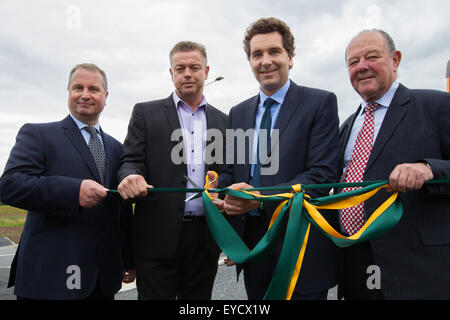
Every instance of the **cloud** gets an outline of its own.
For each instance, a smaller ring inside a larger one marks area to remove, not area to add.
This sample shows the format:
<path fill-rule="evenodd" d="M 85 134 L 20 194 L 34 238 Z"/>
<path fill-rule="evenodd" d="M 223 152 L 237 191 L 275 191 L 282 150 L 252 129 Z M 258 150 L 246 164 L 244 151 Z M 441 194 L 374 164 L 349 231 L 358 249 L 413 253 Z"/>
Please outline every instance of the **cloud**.
<path fill-rule="evenodd" d="M 276 16 L 287 22 L 296 37 L 296 54 L 290 76 L 295 83 L 334 91 L 338 97 L 340 119 L 344 120 L 356 107 L 360 99 L 350 86 L 344 63 L 344 50 L 349 40 L 361 29 L 376 27 L 384 29 L 392 35 L 403 55 L 400 71 L 400 81 L 412 88 L 424 87 L 445 90 L 445 69 L 450 53 L 446 33 L 450 28 L 447 16 L 450 6 L 446 1 L 396 1 L 380 0 L 318 1 L 294 0 L 274 2 L 268 0 L 230 1 L 196 0 L 189 1 L 137 0 L 130 1 L 44 0 L 37 1 L 3 0 L 0 4 L 0 69 L 0 171 L 4 166 L 19 127 L 26 122 L 46 122 L 59 120 L 67 116 L 67 82 L 70 69 L 77 63 L 94 62 L 106 71 L 110 85 L 107 106 L 101 118 L 102 127 L 119 140 L 125 139 L 128 122 L 133 105 L 138 102 L 167 97 L 173 89 L 169 74 L 168 52 L 177 41 L 184 40 L 198 41 L 206 45 L 210 67 L 210 80 L 222 75 L 224 80 L 207 87 L 205 92 L 208 102 L 226 112 L 234 105 L 259 91 L 242 48 L 243 33 L 249 24 L 261 17 Z"/>

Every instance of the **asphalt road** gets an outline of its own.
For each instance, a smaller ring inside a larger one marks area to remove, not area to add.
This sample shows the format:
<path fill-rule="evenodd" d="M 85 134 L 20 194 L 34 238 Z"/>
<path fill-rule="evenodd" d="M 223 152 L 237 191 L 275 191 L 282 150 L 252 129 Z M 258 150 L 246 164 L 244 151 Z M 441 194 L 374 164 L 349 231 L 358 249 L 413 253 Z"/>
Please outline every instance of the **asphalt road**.
<path fill-rule="evenodd" d="M 239 280 L 237 281 L 234 267 L 227 267 L 221 263 L 219 259 L 219 266 L 213 290 L 212 300 L 247 300 L 242 275 Z M 8 280 L 11 262 L 13 258 L 17 246 L 4 238 L 0 238 L 0 300 L 14 300 L 16 299 L 13 293 L 13 288 L 6 288 Z M 118 300 L 137 300 L 137 293 L 134 282 L 133 284 L 124 285 L 120 292 L 116 294 L 115 299 Z M 328 300 L 337 300 L 336 288 L 334 288 L 329 291 Z M 221 260 L 225 257 L 221 256 Z"/>

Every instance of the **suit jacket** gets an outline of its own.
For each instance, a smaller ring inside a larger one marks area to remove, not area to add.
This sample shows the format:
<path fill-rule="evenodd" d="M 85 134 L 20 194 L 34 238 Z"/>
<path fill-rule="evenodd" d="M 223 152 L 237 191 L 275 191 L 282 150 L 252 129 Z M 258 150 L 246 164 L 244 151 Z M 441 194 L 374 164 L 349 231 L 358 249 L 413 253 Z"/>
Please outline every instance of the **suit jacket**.
<path fill-rule="evenodd" d="M 1 201 L 10 205 L 28 210 L 26 221 L 11 271 L 10 284 L 15 286 L 15 295 L 36 299 L 80 299 L 89 295 L 99 279 L 104 294 L 112 295 L 120 289 L 124 264 L 124 253 L 128 260 L 131 256 L 124 245 L 126 235 L 121 226 L 131 225 L 131 207 L 122 208 L 120 197 L 109 195 L 97 205 L 88 209 L 79 206 L 79 196 L 80 186 L 83 179 L 92 179 L 100 183 L 100 177 L 92 155 L 79 129 L 71 117 L 67 116 L 63 121 L 39 124 L 25 124 L 20 130 L 0 182 Z M 119 142 L 102 131 L 102 136 L 106 157 L 105 187 L 116 189 L 118 184 L 116 174 L 122 148 Z M 128 267 L 132 267 L 132 261 L 127 260 Z"/>
<path fill-rule="evenodd" d="M 181 128 L 172 94 L 169 98 L 136 104 L 133 110 L 128 129 L 128 133 L 124 143 L 123 154 L 119 171 L 119 177 L 120 181 L 130 174 L 138 174 L 143 176 L 147 182 L 155 187 L 186 188 L 187 167 L 186 163 L 176 164 L 172 159 L 172 151 L 181 141 L 172 141 L 171 137 L 174 130 Z M 182 231 L 185 203 L 185 193 L 159 193 L 137 200 L 133 222 L 133 246 L 135 254 L 151 259 L 165 260 L 174 257 Z M 207 129 L 215 128 L 219 130 L 224 138 L 227 115 L 208 104 L 206 108 Z M 217 247 L 205 223 L 205 234 L 209 240 L 205 242 L 205 248 L 213 254 L 219 254 Z M 205 172 L 211 169 L 220 173 L 223 165 L 219 163 L 205 164 Z"/>
<path fill-rule="evenodd" d="M 274 127 L 279 130 L 279 142 L 272 150 L 279 150 L 279 169 L 277 173 L 272 175 L 260 175 L 260 186 L 268 186 L 302 184 L 311 184 L 333 182 L 337 181 L 339 147 L 337 142 L 338 134 L 338 120 L 336 96 L 332 93 L 321 90 L 299 86 L 292 82 L 286 95 Z M 303 293 L 317 292 L 333 286 L 337 280 L 337 250 L 333 243 L 319 233 L 315 228 L 311 228 L 309 240 L 296 291 Z M 254 128 L 257 108 L 259 101 L 259 94 L 243 102 L 232 108 L 229 115 L 228 128 L 248 130 Z M 238 152 L 237 148 L 243 148 L 234 140 L 234 163 L 226 165 L 225 171 L 221 176 L 219 182 L 220 186 L 224 187 L 233 183 L 242 182 L 250 183 L 251 167 L 248 155 L 243 163 L 239 163 L 236 158 Z M 254 243 L 260 239 L 249 239 L 244 233 L 246 219 L 244 214 L 235 218 L 234 226 L 236 230 L 247 244 Z M 265 221 L 265 230 L 261 230 L 262 234 L 267 230 L 272 214 L 278 203 L 266 203 L 262 214 Z M 245 146 L 246 155 L 250 154 L 248 139 Z M 319 196 L 320 192 L 311 192 L 310 196 Z"/>
<path fill-rule="evenodd" d="M 397 226 L 385 236 L 370 241 L 375 264 L 379 266 L 381 271 L 381 288 L 385 297 L 395 299 L 450 298 L 450 275 L 447 270 L 450 265 L 450 185 L 427 185 L 420 190 L 409 192 L 401 195 L 404 208 L 403 216 Z M 397 164 L 414 162 L 425 159 L 431 166 L 435 179 L 450 177 L 450 97 L 448 93 L 430 90 L 411 90 L 400 84 L 388 109 L 368 160 L 363 179 L 367 181 L 388 179 L 391 172 Z M 349 117 L 342 125 L 340 134 L 341 144 L 341 169 L 343 165 L 344 153 L 354 120 L 360 110 L 360 106 L 357 112 Z M 390 195 L 383 191 L 378 193 L 365 203 L 365 212 L 367 217 Z"/>

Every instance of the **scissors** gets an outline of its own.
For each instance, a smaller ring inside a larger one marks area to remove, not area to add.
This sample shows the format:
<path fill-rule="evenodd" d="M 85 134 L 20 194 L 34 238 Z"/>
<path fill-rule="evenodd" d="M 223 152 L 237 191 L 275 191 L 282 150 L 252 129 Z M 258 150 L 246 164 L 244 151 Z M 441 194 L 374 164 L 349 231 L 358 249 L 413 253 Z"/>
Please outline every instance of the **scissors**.
<path fill-rule="evenodd" d="M 186 175 L 183 177 L 195 188 L 201 189 L 203 187 L 198 186 L 193 180 Z M 199 192 L 185 199 L 185 202 L 187 202 L 200 197 L 202 194 L 202 192 Z M 212 183 L 216 181 L 217 180 L 217 176 L 215 174 L 214 178 L 215 179 L 209 182 Z"/>

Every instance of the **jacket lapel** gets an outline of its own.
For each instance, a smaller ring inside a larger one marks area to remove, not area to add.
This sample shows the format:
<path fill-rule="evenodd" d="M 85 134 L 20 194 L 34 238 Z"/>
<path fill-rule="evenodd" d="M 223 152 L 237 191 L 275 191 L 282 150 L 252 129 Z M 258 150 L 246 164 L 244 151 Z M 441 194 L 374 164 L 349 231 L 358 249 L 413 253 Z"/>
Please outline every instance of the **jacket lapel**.
<path fill-rule="evenodd" d="M 181 127 L 176 108 L 173 99 L 172 95 L 171 95 L 165 100 L 164 105 L 164 111 L 166 115 L 169 125 L 170 128 L 172 132 L 175 130 L 180 129 Z"/>
<path fill-rule="evenodd" d="M 69 115 L 61 122 L 61 126 L 65 135 L 66 135 L 80 155 L 83 159 L 87 166 L 93 177 L 95 177 L 96 181 L 100 183 L 101 179 L 96 165 L 91 153 L 78 127 Z"/>
<path fill-rule="evenodd" d="M 259 103 L 260 103 L 259 94 L 249 100 L 248 106 L 246 106 L 246 113 L 249 116 L 243 116 L 243 119 L 233 119 L 237 125 L 234 125 L 234 129 L 238 128 L 242 128 L 245 133 L 247 130 L 255 128 L 255 123 L 256 115 Z M 249 139 L 245 139 L 245 157 L 246 161 L 244 161 L 244 169 L 245 177 L 244 182 L 250 182 L 251 166 L 250 161 L 250 157 L 247 161 L 247 157 L 252 154 L 252 144 L 254 138 L 252 134 Z M 235 158 L 238 153 L 237 146 L 236 144 L 234 151 L 235 151 Z"/>
<path fill-rule="evenodd" d="M 357 110 L 354 114 L 350 116 L 348 120 L 344 122 L 344 123 L 340 129 L 340 145 L 341 145 L 339 157 L 340 161 L 340 166 L 341 172 L 344 167 L 344 162 L 345 152 L 348 142 L 352 129 L 354 123 L 361 110 L 361 105 L 360 105 Z"/>
<path fill-rule="evenodd" d="M 301 87 L 297 86 L 292 80 L 290 86 L 287 92 L 277 119 L 273 129 L 279 129 L 279 136 L 280 138 L 284 131 L 287 127 L 289 122 L 293 117 L 293 115 L 297 109 L 299 104 L 303 101 L 303 96 L 295 91 L 300 91 Z"/>
<path fill-rule="evenodd" d="M 400 84 L 388 109 L 385 116 L 373 147 L 366 167 L 366 172 L 372 166 L 383 149 L 386 144 L 393 135 L 395 130 L 406 114 L 408 110 L 406 105 L 410 102 L 409 96 L 408 89 Z"/>
<path fill-rule="evenodd" d="M 105 134 L 104 133 L 102 129 L 101 128 L 101 132 L 104 149 L 105 154 L 106 158 L 105 171 L 105 187 L 110 188 L 112 183 L 111 179 L 115 176 L 115 172 L 112 171 L 113 169 L 112 159 L 114 159 L 113 151 L 112 148 L 113 146 L 109 136 Z"/>

